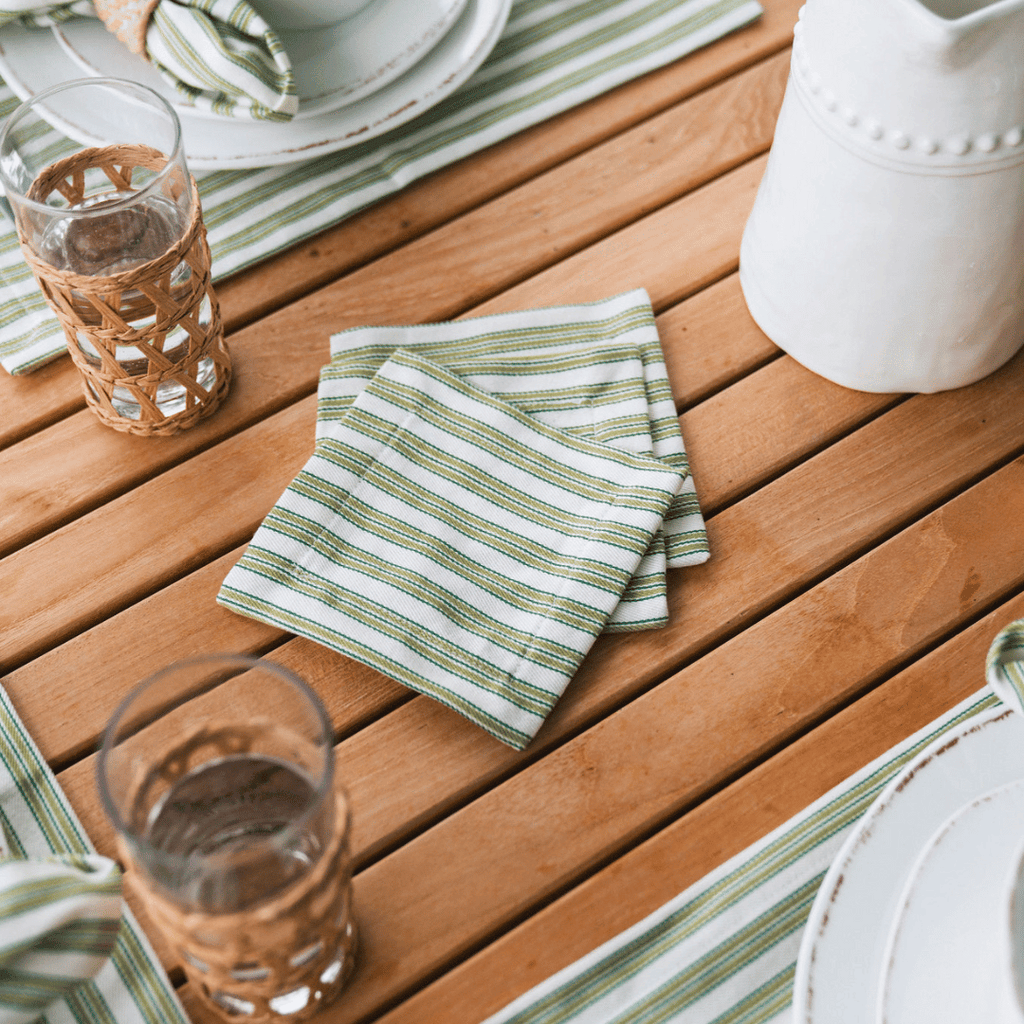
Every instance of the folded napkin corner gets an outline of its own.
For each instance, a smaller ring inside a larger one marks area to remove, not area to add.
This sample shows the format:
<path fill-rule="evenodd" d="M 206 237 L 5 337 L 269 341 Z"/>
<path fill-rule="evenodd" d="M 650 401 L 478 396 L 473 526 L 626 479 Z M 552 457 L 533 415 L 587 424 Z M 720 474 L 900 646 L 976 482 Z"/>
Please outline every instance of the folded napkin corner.
<path fill-rule="evenodd" d="M 299 104 L 293 69 L 280 37 L 247 0 L 75 0 L 54 3 L 46 0 L 0 0 L 0 24 L 16 19 L 30 27 L 44 28 L 68 22 L 79 17 L 98 17 L 129 51 L 148 61 L 187 104 L 217 115 L 257 120 L 290 120 L 298 112 Z"/>
<path fill-rule="evenodd" d="M 986 659 L 986 676 L 990 688 L 1002 702 L 1019 713 L 1024 714 L 1024 619 L 1019 619 L 1003 627 L 992 641 Z"/>

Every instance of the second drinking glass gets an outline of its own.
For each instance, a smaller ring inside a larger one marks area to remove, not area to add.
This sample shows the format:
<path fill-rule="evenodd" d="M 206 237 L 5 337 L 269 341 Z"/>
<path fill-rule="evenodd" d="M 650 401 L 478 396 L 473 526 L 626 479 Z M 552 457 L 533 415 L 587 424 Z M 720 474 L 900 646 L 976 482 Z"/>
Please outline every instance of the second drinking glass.
<path fill-rule="evenodd" d="M 100 795 L 132 872 L 128 874 L 154 923 L 164 932 L 198 994 L 218 1013 L 237 1022 L 300 1021 L 336 998 L 354 967 L 355 932 L 350 895 L 349 810 L 345 793 L 334 781 L 333 733 L 324 708 L 312 690 L 290 671 L 266 661 L 224 654 L 178 662 L 144 683 L 123 702 L 107 727 L 97 766 Z"/>

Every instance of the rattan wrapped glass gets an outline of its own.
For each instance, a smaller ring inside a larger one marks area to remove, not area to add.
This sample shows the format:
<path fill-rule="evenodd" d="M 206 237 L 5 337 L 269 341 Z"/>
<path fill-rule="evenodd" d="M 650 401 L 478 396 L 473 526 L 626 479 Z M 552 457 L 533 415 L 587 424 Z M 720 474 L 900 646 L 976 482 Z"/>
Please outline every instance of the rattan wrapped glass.
<path fill-rule="evenodd" d="M 0 137 L 0 178 L 13 208 L 22 250 L 45 298 L 64 329 L 68 349 L 82 376 L 86 401 L 105 424 L 119 431 L 142 435 L 169 435 L 194 425 L 219 407 L 230 386 L 231 364 L 217 298 L 211 283 L 211 259 L 197 188 L 185 165 L 179 120 L 167 102 L 146 87 L 114 79 L 87 79 L 62 84 L 21 105 L 10 117 Z M 39 143 L 43 123 L 56 126 L 72 137 L 56 152 Z"/>

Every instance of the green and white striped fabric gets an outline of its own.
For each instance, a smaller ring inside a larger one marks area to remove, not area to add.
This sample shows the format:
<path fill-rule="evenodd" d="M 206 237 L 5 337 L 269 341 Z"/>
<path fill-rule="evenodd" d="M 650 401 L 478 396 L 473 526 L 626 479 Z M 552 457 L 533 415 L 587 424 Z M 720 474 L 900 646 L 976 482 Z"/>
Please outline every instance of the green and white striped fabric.
<path fill-rule="evenodd" d="M 929 744 L 974 716 L 1000 704 L 987 687 L 880 757 L 760 841 L 738 854 L 647 918 L 552 977 L 486 1020 L 486 1024 L 770 1024 L 791 1021 L 793 982 L 802 932 L 825 874 L 846 839 L 889 782 Z"/>
<path fill-rule="evenodd" d="M 39 1018 L 49 1024 L 188 1024 L 187 1017 L 144 934 L 120 899 L 120 873 L 110 860 L 97 856 L 40 752 L 26 732 L 6 694 L 0 691 L 0 821 L 6 840 L 5 860 L 0 861 L 0 1020 L 7 1024 Z M 75 978 L 89 979 L 75 986 Z"/>
<path fill-rule="evenodd" d="M 651 454 L 646 394 L 643 384 L 642 366 L 635 347 L 584 347 L 564 354 L 515 360 L 494 351 L 490 360 L 475 360 L 471 369 L 460 359 L 445 359 L 453 347 L 427 344 L 417 346 L 415 342 L 439 328 L 433 325 L 413 330 L 424 333 L 409 346 L 393 337 L 394 344 L 360 346 L 337 355 L 321 376 L 317 437 L 329 436 L 331 429 L 389 356 L 401 348 L 415 348 L 478 387 L 505 398 L 522 411 L 554 427 L 643 454 Z M 660 530 L 653 540 L 606 625 L 605 630 L 632 630 L 661 627 L 668 622 L 665 543 Z M 549 380 L 544 388 L 545 376 L 570 378 L 566 387 Z"/>
<path fill-rule="evenodd" d="M 380 137 L 317 159 L 284 167 L 197 173 L 213 257 L 214 276 L 219 279 L 304 239 L 415 180 L 654 69 L 678 59 L 759 17 L 762 7 L 753 0 L 515 0 L 503 35 L 485 63 L 460 89 L 420 117 Z M 0 234 L 0 363 L 11 373 L 26 373 L 64 352 L 63 334 L 45 304 L 19 250 L 12 227 Z M 6 116 L 18 103 L 8 88 L 0 89 L 0 116 Z"/>
<path fill-rule="evenodd" d="M 154 9 L 146 34 L 146 55 L 165 80 L 194 107 L 224 116 L 257 120 L 289 120 L 298 112 L 299 104 L 291 63 L 278 35 L 246 0 L 162 0 Z"/>
<path fill-rule="evenodd" d="M 163 0 L 155 7 L 146 32 L 146 55 L 165 80 L 193 107 L 221 115 L 259 120 L 290 120 L 298 111 L 299 104 L 291 64 L 278 35 L 246 0 Z M 0 24 L 17 19 L 28 27 L 43 30 L 79 16 L 96 16 L 91 0 L 75 0 L 71 3 L 42 4 L 37 0 L 0 0 Z"/>
<path fill-rule="evenodd" d="M 759 841 L 740 853 L 646 918 L 488 1018 L 485 1024 L 772 1024 L 790 1021 L 796 962 L 805 923 L 824 876 L 846 840 L 887 785 L 928 746 L 978 714 L 1007 705 L 1024 713 L 1024 619 L 1004 627 L 991 644 L 986 663 L 987 686 L 884 754 Z"/>
<path fill-rule="evenodd" d="M 610 616 L 658 530 L 682 477 L 659 460 L 554 429 L 412 350 L 402 349 L 390 357 L 316 445 L 315 453 L 258 530 L 246 552 L 225 579 L 217 601 L 237 612 L 276 624 L 346 654 L 455 709 L 504 742 L 521 749 L 532 739 Z"/>
<path fill-rule="evenodd" d="M 106 963 L 114 947 L 121 924 L 122 899 L 120 870 L 112 860 L 94 855 L 56 855 L 41 860 L 8 856 L 0 862 L 0 1024 L 29 1024 L 56 999 L 70 993 L 97 974 Z"/>
<path fill-rule="evenodd" d="M 71 0 L 65 3 L 42 4 L 37 0 L 3 0 L 0 10 L 0 25 L 17 20 L 27 27 L 44 29 L 61 24 L 75 17 L 92 17 L 96 15 L 92 0 Z"/>
<path fill-rule="evenodd" d="M 653 455 L 681 474 L 684 480 L 667 513 L 662 528 L 605 629 L 616 631 L 658 627 L 668 622 L 665 569 L 702 564 L 709 556 L 706 528 L 689 467 L 650 301 L 645 291 L 638 289 L 600 302 L 545 308 L 429 325 L 352 329 L 331 338 L 332 360 L 320 373 L 317 437 L 325 437 L 384 361 L 399 348 L 415 349 L 480 388 L 503 397 L 538 420 L 565 431 L 584 435 L 624 450 Z"/>

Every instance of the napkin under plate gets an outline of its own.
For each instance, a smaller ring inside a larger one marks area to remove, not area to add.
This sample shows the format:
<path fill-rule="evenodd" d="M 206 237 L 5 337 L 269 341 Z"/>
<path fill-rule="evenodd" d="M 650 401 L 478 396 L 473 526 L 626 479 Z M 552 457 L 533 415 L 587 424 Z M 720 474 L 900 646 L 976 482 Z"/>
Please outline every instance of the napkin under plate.
<path fill-rule="evenodd" d="M 185 103 L 213 114 L 259 120 L 290 120 L 298 111 L 299 103 L 292 67 L 278 35 L 246 0 L 95 0 L 75 0 L 69 3 L 41 3 L 37 0 L 0 0 L 0 24 L 17 19 L 28 27 L 43 31 L 77 16 L 99 16 L 128 48 L 149 60 Z"/>
<path fill-rule="evenodd" d="M 389 358 L 316 446 L 315 453 L 255 534 L 249 548 L 224 581 L 217 601 L 237 612 L 274 623 L 344 653 L 453 708 L 512 747 L 523 748 L 535 734 L 602 629 L 656 533 L 683 477 L 658 460 L 554 429 L 418 353 L 402 349 Z"/>

